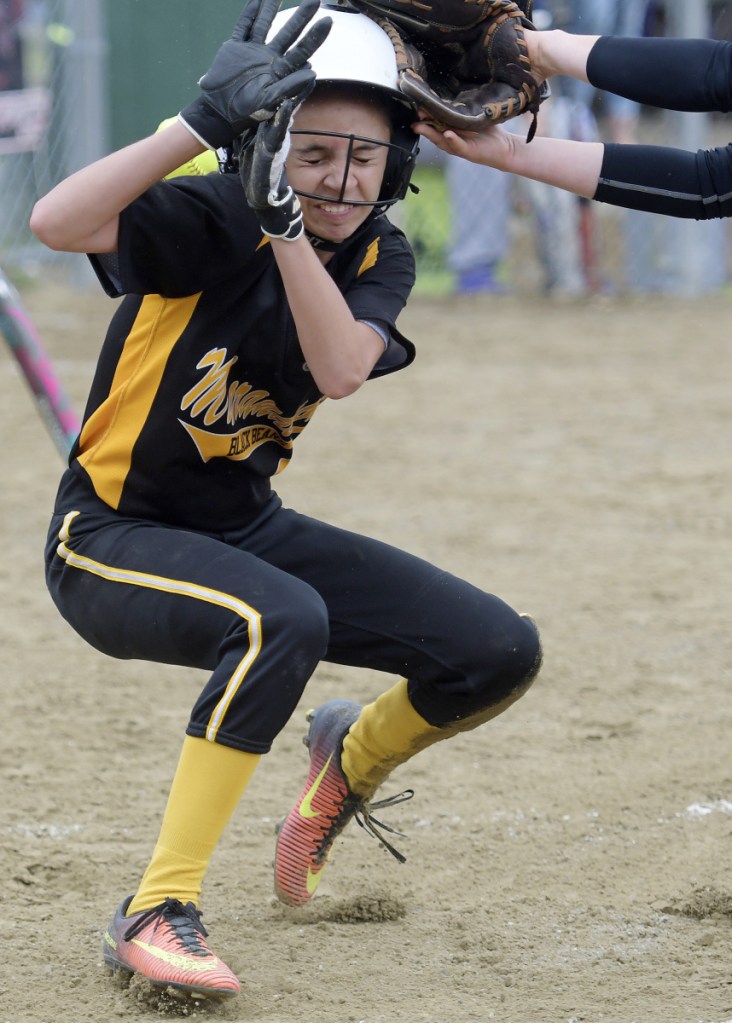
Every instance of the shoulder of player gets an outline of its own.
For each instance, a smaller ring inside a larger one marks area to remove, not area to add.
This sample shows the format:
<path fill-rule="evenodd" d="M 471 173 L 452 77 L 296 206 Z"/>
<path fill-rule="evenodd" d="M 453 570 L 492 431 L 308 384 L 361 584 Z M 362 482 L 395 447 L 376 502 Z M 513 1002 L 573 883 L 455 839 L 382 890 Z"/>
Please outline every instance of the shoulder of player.
<path fill-rule="evenodd" d="M 365 229 L 356 235 L 347 250 L 350 258 L 367 259 L 373 265 L 395 260 L 405 264 L 414 262 L 414 254 L 411 246 L 403 231 L 382 215 L 370 222 Z"/>
<path fill-rule="evenodd" d="M 403 230 L 400 228 L 389 219 L 388 214 L 385 213 L 371 221 L 371 227 L 373 235 L 381 237 L 388 240 L 397 247 L 412 249 Z"/>
<path fill-rule="evenodd" d="M 211 173 L 203 176 L 181 176 L 160 182 L 152 187 L 143 199 L 145 212 L 160 217 L 164 223 L 176 225 L 178 233 L 207 231 L 219 246 L 227 237 L 234 249 L 249 251 L 252 238 L 261 236 L 257 219 L 247 204 L 238 176 L 234 174 Z"/>

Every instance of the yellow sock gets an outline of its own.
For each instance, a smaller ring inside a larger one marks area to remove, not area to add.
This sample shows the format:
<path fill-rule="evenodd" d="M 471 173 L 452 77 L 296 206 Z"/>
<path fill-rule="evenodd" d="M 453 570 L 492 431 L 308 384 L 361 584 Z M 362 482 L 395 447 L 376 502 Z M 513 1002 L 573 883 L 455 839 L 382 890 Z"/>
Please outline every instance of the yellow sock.
<path fill-rule="evenodd" d="M 402 679 L 370 704 L 366 705 L 344 739 L 341 765 L 352 790 L 367 799 L 393 770 L 419 752 L 435 743 L 473 729 L 502 713 L 526 691 L 532 680 L 532 675 L 524 684 L 502 700 L 470 716 L 443 726 L 433 726 L 418 714 L 408 698 L 407 680 Z"/>
<path fill-rule="evenodd" d="M 402 679 L 371 703 L 365 706 L 344 740 L 341 765 L 354 792 L 369 797 L 394 768 L 409 759 L 418 752 L 450 734 L 442 729 L 431 725 L 415 711 L 408 697 L 406 680 Z"/>
<path fill-rule="evenodd" d="M 170 897 L 198 905 L 203 879 L 215 847 L 222 833 L 250 780 L 261 757 L 202 739 L 186 736 L 168 799 L 158 840 L 138 890 L 127 911 L 128 915 L 152 908 Z"/>

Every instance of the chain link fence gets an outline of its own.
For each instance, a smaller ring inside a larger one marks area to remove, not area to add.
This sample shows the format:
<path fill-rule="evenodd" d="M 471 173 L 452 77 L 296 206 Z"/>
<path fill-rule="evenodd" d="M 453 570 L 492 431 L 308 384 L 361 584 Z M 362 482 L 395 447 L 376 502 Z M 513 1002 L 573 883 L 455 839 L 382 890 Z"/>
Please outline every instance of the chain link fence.
<path fill-rule="evenodd" d="M 499 283 L 519 277 L 527 288 L 538 293 L 554 290 L 568 294 L 635 291 L 701 292 L 725 287 L 729 279 L 729 226 L 728 222 L 688 223 L 586 203 L 555 190 L 516 180 L 505 181 L 491 199 L 487 168 L 478 189 L 460 184 L 460 173 L 451 173 L 440 155 L 424 147 L 414 179 L 421 190 L 393 213 L 416 249 L 420 290 L 435 294 L 448 294 L 456 287 L 456 249 L 463 245 L 455 235 L 461 216 L 479 225 L 485 238 L 497 234 L 492 212 L 506 210 L 505 243 L 497 261 Z M 148 37 L 166 19 L 146 19 L 146 0 L 0 0 L 0 263 L 17 279 L 52 275 L 69 285 L 82 286 L 92 281 L 82 258 L 48 251 L 30 236 L 28 220 L 34 201 L 70 172 L 103 154 L 112 145 L 109 58 L 115 47 L 125 48 L 124 79 L 132 83 L 142 72 L 126 56 L 135 53 L 135 39 L 118 40 L 120 25 L 145 26 L 146 55 L 157 49 L 165 59 L 181 59 L 177 54 L 166 54 L 166 37 L 151 42 Z M 725 118 L 641 110 L 635 131 L 638 140 L 694 148 L 727 143 Z M 720 37 L 731 38 L 729 5 L 710 0 L 667 0 L 660 7 L 668 34 L 691 34 L 698 25 Z M 557 134 L 583 130 L 566 110 L 557 119 Z M 191 67 L 204 68 L 211 55 L 208 43 L 198 52 L 185 55 Z M 177 0 L 170 9 L 181 24 L 187 16 L 185 0 Z M 220 39 L 229 34 L 229 6 L 221 10 Z M 600 114 L 593 128 L 602 138 L 608 127 Z M 131 17 L 120 21 L 122 7 Z"/>
<path fill-rule="evenodd" d="M 67 105 L 66 68 L 70 31 L 65 25 L 62 1 L 15 3 L 4 1 L 0 5 L 0 87 L 0 237 L 0 260 L 10 271 L 21 272 L 46 259 L 43 247 L 34 242 L 28 229 L 28 219 L 33 203 L 63 176 L 66 163 L 65 140 L 74 129 L 78 114 Z"/>

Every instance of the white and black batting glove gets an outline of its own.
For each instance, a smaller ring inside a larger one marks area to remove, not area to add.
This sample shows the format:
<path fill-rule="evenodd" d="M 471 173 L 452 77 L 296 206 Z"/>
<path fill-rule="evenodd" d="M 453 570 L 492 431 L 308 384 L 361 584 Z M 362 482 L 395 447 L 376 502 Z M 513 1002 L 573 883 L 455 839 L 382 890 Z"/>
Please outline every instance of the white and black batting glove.
<path fill-rule="evenodd" d="M 333 20 L 329 18 L 319 19 L 295 46 L 294 42 L 319 9 L 319 0 L 304 0 L 293 15 L 268 44 L 265 40 L 279 6 L 279 0 L 249 0 L 236 25 L 231 38 L 220 47 L 210 68 L 198 82 L 203 94 L 179 112 L 179 120 L 202 143 L 213 150 L 228 146 L 245 131 L 272 117 L 282 101 L 289 97 L 301 103 L 315 86 L 315 75 L 307 61 L 329 33 Z"/>
<path fill-rule="evenodd" d="M 290 144 L 289 127 L 296 109 L 294 101 L 288 99 L 282 103 L 272 120 L 260 124 L 252 138 L 240 154 L 239 163 L 240 177 L 248 204 L 257 215 L 263 232 L 271 238 L 293 241 L 300 237 L 304 230 L 302 209 L 298 198 L 287 182 L 284 166 Z"/>

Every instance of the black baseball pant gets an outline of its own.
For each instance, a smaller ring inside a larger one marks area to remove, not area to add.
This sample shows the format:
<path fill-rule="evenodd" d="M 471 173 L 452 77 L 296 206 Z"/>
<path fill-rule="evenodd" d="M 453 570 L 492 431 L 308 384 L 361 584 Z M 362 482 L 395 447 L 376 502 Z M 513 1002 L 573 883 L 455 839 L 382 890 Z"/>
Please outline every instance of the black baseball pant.
<path fill-rule="evenodd" d="M 495 596 L 394 547 L 283 508 L 275 494 L 257 519 L 239 532 L 213 535 L 120 516 L 90 493 L 83 482 L 73 483 L 68 473 L 50 528 L 46 556 L 48 590 L 62 615 L 87 642 L 108 655 L 206 669 L 212 673 L 193 708 L 187 733 L 253 753 L 264 753 L 290 717 L 319 660 L 392 673 L 409 679 L 409 696 L 417 712 L 431 725 L 448 724 L 497 704 L 528 681 L 539 667 L 540 649 L 536 627 Z"/>

